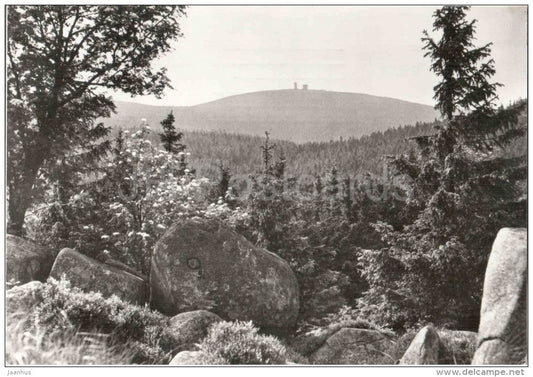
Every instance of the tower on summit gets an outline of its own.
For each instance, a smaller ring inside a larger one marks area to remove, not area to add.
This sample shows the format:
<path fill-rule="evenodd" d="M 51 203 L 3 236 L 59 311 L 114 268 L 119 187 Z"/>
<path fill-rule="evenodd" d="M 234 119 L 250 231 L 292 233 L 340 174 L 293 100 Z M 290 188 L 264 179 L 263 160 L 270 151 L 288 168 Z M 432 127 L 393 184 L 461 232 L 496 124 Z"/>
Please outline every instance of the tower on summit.
<path fill-rule="evenodd" d="M 308 84 L 303 84 L 301 90 L 308 90 L 309 88 Z M 298 90 L 298 83 L 296 82 L 294 82 L 294 86 L 293 88 L 294 90 Z"/>

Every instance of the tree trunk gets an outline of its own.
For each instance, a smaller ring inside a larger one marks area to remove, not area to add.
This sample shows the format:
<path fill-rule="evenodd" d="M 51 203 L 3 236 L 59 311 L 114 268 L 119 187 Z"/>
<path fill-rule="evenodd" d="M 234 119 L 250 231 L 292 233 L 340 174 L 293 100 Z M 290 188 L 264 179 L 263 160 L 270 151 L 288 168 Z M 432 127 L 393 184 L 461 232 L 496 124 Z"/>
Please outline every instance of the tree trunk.
<path fill-rule="evenodd" d="M 8 216 L 7 233 L 12 234 L 18 236 L 24 236 L 23 227 L 26 208 L 21 208 L 24 207 L 19 204 L 21 203 L 14 203 L 15 201 L 10 198 L 8 208 Z"/>
<path fill-rule="evenodd" d="M 7 233 L 19 236 L 24 236 L 24 221 L 26 212 L 32 203 L 33 198 L 32 191 L 34 183 L 36 179 L 38 169 L 32 168 L 34 169 L 26 169 L 23 174 L 22 177 L 13 179 L 8 186 L 8 193 L 9 197 L 8 202 L 8 216 Z"/>
<path fill-rule="evenodd" d="M 8 215 L 9 217 L 7 227 L 7 233 L 19 236 L 24 236 L 24 229 L 23 229 L 25 214 L 30 204 L 30 201 L 26 193 L 22 193 L 27 190 L 15 189 L 17 190 L 10 190 L 9 196 L 8 207 Z"/>

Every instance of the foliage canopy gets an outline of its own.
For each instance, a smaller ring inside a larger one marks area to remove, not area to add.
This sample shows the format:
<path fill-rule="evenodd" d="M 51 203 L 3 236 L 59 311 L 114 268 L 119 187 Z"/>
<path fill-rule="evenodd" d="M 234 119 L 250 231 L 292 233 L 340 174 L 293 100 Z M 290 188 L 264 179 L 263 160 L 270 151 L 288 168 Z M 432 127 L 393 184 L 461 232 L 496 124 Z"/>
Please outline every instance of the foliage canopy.
<path fill-rule="evenodd" d="M 41 170 L 45 165 L 55 166 L 58 162 L 67 166 L 98 160 L 109 149 L 109 143 L 98 141 L 109 132 L 101 124 L 95 125 L 96 118 L 109 116 L 114 109 L 113 103 L 103 90 L 118 90 L 135 95 L 153 94 L 160 97 L 165 88 L 170 86 L 165 69 L 155 70 L 150 62 L 171 49 L 170 42 L 181 36 L 178 20 L 185 13 L 182 6 L 40 6 L 8 6 L 7 11 L 7 76 L 8 158 L 9 232 L 20 235 L 23 231 L 24 215 L 35 194 L 35 185 L 38 174 L 54 172 L 52 168 Z"/>

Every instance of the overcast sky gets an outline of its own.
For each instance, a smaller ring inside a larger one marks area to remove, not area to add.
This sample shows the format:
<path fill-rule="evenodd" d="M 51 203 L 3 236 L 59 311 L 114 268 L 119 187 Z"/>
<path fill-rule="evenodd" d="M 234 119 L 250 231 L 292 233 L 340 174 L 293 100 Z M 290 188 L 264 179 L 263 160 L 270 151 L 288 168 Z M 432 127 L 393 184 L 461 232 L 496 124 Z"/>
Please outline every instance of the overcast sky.
<path fill-rule="evenodd" d="M 231 95 L 264 90 L 289 89 L 296 82 L 309 85 L 310 89 L 363 93 L 400 99 L 433 105 L 433 87 L 437 82 L 437 77 L 429 71 L 430 59 L 423 57 L 421 37 L 424 29 L 431 31 L 435 7 L 413 6 L 407 7 L 364 6 L 191 6 L 181 24 L 184 35 L 175 45 L 174 49 L 155 64 L 166 67 L 174 89 L 167 91 L 160 101 L 152 97 L 132 97 L 115 93 L 114 99 L 157 105 L 195 105 Z M 496 63 L 496 80 L 506 86 L 498 90 L 501 101 L 506 104 L 512 100 L 527 97 L 527 82 L 526 7 L 477 7 L 471 9 L 468 17 L 477 19 L 477 45 L 493 42 L 492 55 Z"/>

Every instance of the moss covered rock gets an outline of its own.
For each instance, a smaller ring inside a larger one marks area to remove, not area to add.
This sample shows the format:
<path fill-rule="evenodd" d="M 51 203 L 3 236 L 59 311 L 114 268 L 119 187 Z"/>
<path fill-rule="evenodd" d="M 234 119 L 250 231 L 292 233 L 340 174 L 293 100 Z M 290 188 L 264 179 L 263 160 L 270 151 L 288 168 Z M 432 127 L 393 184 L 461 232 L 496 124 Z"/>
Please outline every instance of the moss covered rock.
<path fill-rule="evenodd" d="M 6 312 L 8 317 L 17 316 L 17 318 L 27 318 L 29 313 L 33 310 L 33 308 L 39 304 L 43 300 L 41 293 L 42 283 L 39 281 L 32 281 L 25 284 L 8 289 L 5 294 L 6 306 Z"/>

